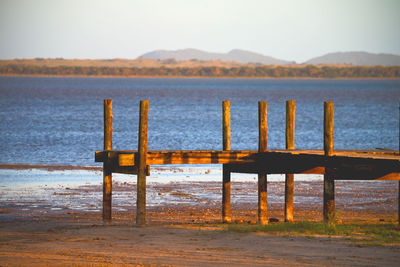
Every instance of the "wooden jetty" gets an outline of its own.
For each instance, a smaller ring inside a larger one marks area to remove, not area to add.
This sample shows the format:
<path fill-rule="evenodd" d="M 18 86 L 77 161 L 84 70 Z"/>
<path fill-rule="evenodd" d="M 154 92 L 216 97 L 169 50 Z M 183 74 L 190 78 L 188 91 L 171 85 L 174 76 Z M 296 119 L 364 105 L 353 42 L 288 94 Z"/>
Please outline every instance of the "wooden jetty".
<path fill-rule="evenodd" d="M 231 173 L 258 173 L 258 223 L 263 224 L 268 224 L 267 185 L 267 174 L 285 174 L 285 221 L 293 221 L 293 210 L 294 174 L 324 174 L 323 215 L 324 222 L 331 223 L 335 216 L 335 180 L 400 180 L 400 156 L 398 151 L 370 150 L 334 150 L 334 107 L 332 102 L 328 101 L 324 103 L 324 150 L 294 150 L 295 101 L 286 101 L 286 149 L 278 150 L 267 150 L 267 102 L 261 100 L 258 104 L 259 136 L 259 147 L 257 151 L 239 151 L 230 149 L 230 102 L 225 100 L 222 104 L 222 133 L 223 151 L 147 151 L 148 116 L 149 101 L 141 101 L 140 106 L 138 150 L 112 150 L 112 101 L 108 99 L 104 101 L 104 150 L 95 152 L 95 162 L 103 162 L 103 219 L 106 224 L 112 221 L 112 173 L 137 174 L 137 194 L 136 225 L 144 225 L 146 221 L 146 176 L 150 175 L 150 165 L 179 164 L 223 164 L 222 185 L 222 221 L 227 223 L 231 222 L 231 188 L 230 179 Z M 399 184 L 399 201 L 398 216 L 400 220 L 400 181 Z"/>

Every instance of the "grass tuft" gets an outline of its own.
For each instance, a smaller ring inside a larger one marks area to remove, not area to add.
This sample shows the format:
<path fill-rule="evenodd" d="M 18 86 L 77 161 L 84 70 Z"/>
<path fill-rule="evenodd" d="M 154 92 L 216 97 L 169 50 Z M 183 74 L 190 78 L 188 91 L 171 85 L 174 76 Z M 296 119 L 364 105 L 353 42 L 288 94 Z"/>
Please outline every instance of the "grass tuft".
<path fill-rule="evenodd" d="M 286 223 L 277 223 L 266 225 L 233 224 L 227 226 L 228 231 L 243 233 L 258 232 L 263 232 L 277 234 L 285 236 L 292 235 L 299 235 L 311 237 L 316 235 L 329 236 L 333 235 L 338 236 L 345 237 L 353 242 L 364 243 L 368 245 L 374 245 L 393 244 L 400 243 L 400 225 L 389 223 L 357 223 L 335 224 L 327 225 L 320 222 L 316 222 L 298 221 L 300 222 Z"/>

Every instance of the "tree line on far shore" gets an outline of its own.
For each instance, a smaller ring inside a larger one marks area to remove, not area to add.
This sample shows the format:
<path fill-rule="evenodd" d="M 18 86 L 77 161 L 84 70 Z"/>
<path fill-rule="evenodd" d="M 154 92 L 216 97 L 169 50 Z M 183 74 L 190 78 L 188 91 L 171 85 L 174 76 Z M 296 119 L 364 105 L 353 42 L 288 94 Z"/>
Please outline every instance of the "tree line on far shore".
<path fill-rule="evenodd" d="M 227 67 L 178 67 L 174 68 L 166 67 L 134 67 L 130 68 L 126 67 L 109 67 L 59 66 L 49 67 L 51 66 L 24 65 L 22 64 L 6 64 L 0 66 L 0 75 L 37 75 L 60 76 L 103 76 L 150 77 L 227 77 L 258 78 L 400 78 L 400 66 L 318 66 L 314 65 L 294 66 L 272 66 L 268 65 L 256 66 L 246 66 L 226 68 Z"/>

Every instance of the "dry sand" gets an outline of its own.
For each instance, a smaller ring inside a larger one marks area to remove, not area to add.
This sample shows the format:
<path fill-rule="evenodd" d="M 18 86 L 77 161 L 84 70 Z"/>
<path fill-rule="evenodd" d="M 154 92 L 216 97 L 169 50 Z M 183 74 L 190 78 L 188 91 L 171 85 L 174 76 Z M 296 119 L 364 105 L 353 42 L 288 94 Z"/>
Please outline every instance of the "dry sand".
<path fill-rule="evenodd" d="M 0 206 L 0 266 L 52 266 L 56 265 L 93 266 L 121 265 L 128 266 L 146 265 L 199 266 L 229 265 L 268 266 L 398 266 L 400 251 L 399 245 L 381 246 L 359 246 L 343 238 L 335 237 L 320 237 L 282 236 L 260 233 L 237 233 L 224 231 L 220 223 L 220 202 L 212 201 L 205 203 L 198 203 L 199 199 L 186 194 L 177 194 L 177 192 L 205 191 L 208 195 L 217 194 L 214 183 L 197 184 L 189 190 L 190 184 L 173 184 L 149 186 L 149 190 L 158 190 L 164 194 L 170 194 L 185 201 L 178 201 L 150 206 L 147 213 L 148 224 L 144 227 L 135 227 L 135 210 L 133 206 L 127 211 L 114 211 L 112 225 L 103 225 L 100 211 L 77 211 L 69 208 L 44 211 L 44 207 L 29 208 L 31 203 L 21 201 L 16 205 L 10 202 L 2 202 Z M 349 187 L 339 183 L 337 187 L 338 208 L 341 212 L 339 217 L 345 221 L 393 221 L 396 217 L 396 190 L 390 182 L 376 192 L 374 183 L 367 183 L 361 188 L 345 189 Z M 236 201 L 232 211 L 233 221 L 255 223 L 257 202 Z M 295 216 L 297 220 L 321 220 L 321 205 L 312 201 L 295 204 Z M 321 186 L 319 182 L 304 182 L 297 187 L 296 197 L 320 196 Z M 283 220 L 282 202 L 271 202 L 270 207 L 270 217 Z M 82 197 L 88 190 L 75 190 L 71 195 L 59 193 L 54 197 Z M 282 183 L 270 183 L 269 190 L 281 193 Z M 249 188 L 256 187 L 253 183 L 237 183 L 234 188 Z M 135 189 L 130 185 L 114 185 L 115 191 Z M 246 197 L 247 189 L 233 191 L 237 196 L 240 192 Z M 375 201 L 378 195 L 384 197 L 387 201 Z M 94 190 L 101 190 L 100 186 L 94 186 Z M 367 199 L 363 204 L 356 202 Z"/>

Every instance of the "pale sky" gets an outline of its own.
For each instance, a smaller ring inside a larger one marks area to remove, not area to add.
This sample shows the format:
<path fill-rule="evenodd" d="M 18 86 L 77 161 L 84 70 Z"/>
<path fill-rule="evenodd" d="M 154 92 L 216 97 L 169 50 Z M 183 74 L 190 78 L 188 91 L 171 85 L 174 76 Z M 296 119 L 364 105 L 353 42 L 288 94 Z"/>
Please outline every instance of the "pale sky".
<path fill-rule="evenodd" d="M 282 59 L 300 62 L 331 52 L 344 51 L 363 51 L 375 53 L 390 53 L 400 55 L 400 0 L 226 0 L 115 0 L 111 1 L 87 0 L 0 0 L 0 59 L 48 57 L 79 58 L 125 58 L 132 59 L 152 50 L 161 49 L 173 50 L 188 48 L 195 48 L 211 52 L 227 52 L 233 49 L 249 50 Z"/>

